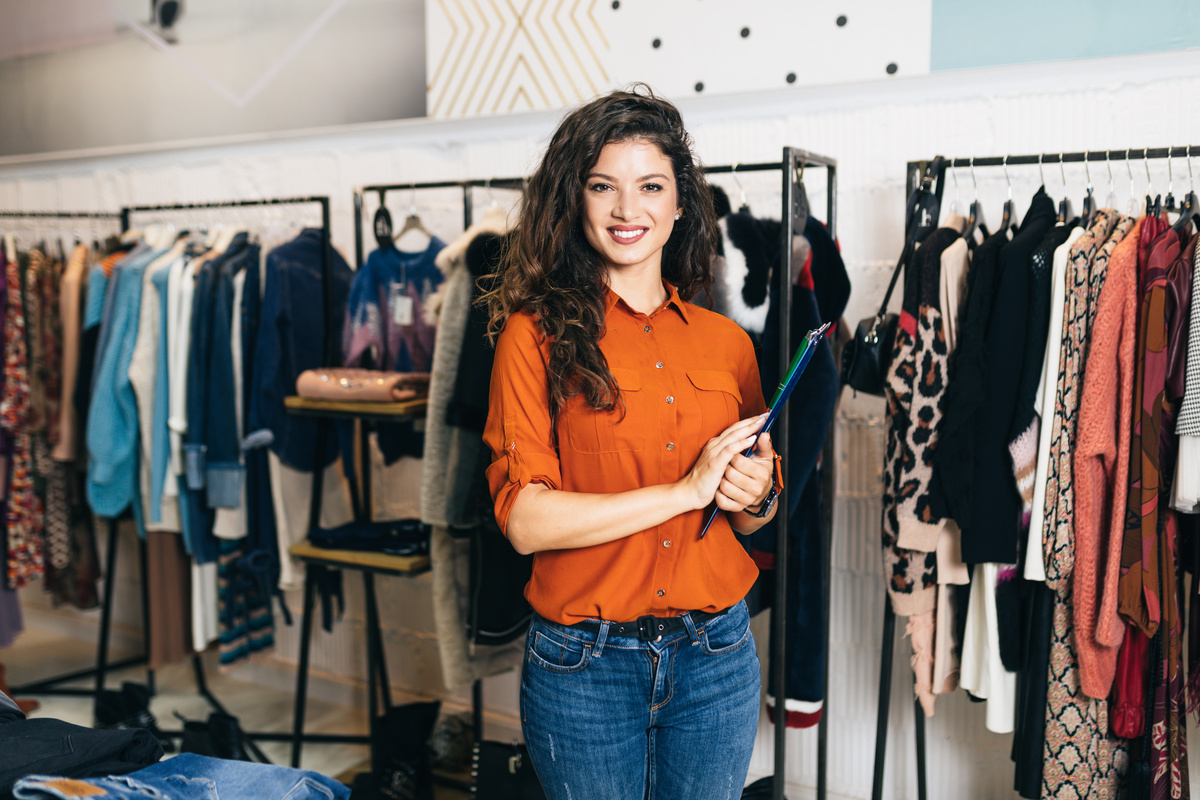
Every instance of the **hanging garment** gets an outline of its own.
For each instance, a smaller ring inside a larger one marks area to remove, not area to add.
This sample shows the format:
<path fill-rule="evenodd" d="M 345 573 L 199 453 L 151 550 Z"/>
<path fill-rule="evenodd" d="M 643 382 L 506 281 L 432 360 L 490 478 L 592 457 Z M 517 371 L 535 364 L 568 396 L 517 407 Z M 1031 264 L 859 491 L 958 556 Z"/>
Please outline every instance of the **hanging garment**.
<path fill-rule="evenodd" d="M 1044 513 L 1046 498 L 1046 476 L 1049 468 L 1052 425 L 1056 401 L 1055 389 L 1060 364 L 1063 323 L 1066 305 L 1066 272 L 1070 253 L 1075 243 L 1085 232 L 1080 226 L 1071 230 L 1066 241 L 1055 250 L 1053 259 L 1050 313 L 1045 355 L 1035 403 L 1039 418 L 1038 444 L 1033 493 L 1025 554 L 1024 579 L 1032 581 L 1046 581 L 1043 547 Z"/>
<path fill-rule="evenodd" d="M 1134 219 L 1121 217 L 1111 210 L 1100 209 L 1089 231 L 1072 246 L 1066 277 L 1066 298 L 1053 419 L 1046 420 L 1051 429 L 1050 446 L 1043 513 L 1042 546 L 1048 583 L 1055 588 L 1069 579 L 1074 563 L 1073 505 L 1074 495 L 1072 461 L 1075 450 L 1076 419 L 1087 354 L 1088 334 L 1093 320 L 1096 301 L 1102 288 L 1111 251 L 1134 225 Z"/>
<path fill-rule="evenodd" d="M 1012 564 L 1017 563 L 1017 542 L 1022 516 L 1022 501 L 1014 479 L 1012 462 L 1008 447 L 1016 413 L 1028 325 L 1030 265 L 1032 253 L 1054 224 L 1055 207 L 1043 189 L 1038 189 L 1022 224 L 1009 243 L 1003 245 L 998 255 L 992 302 L 985 335 L 982 370 L 982 404 L 975 418 L 974 475 L 970 490 L 972 506 L 967 521 L 958 520 L 963 533 L 963 554 L 967 563 L 992 562 Z"/>
<path fill-rule="evenodd" d="M 148 249 L 121 262 L 114 271 L 112 283 L 106 294 L 105 305 L 109 310 L 108 319 L 101 322 L 96 369 L 88 422 L 87 441 L 89 457 L 87 493 L 89 505 L 100 516 L 117 517 L 134 502 L 138 492 L 136 464 L 138 441 L 136 401 L 128 373 L 137 333 L 143 271 L 161 252 Z M 134 510 L 141 535 L 141 501 Z"/>
<path fill-rule="evenodd" d="M 1051 639 L 1053 622 L 1054 593 L 1042 582 L 1030 582 L 1031 596 L 1027 605 L 1028 617 L 1022 627 L 1028 632 L 1025 660 L 1019 667 L 1014 729 L 1011 756 L 1015 764 L 1014 789 L 1026 800 L 1036 800 L 1041 797 Z"/>
<path fill-rule="evenodd" d="M 1151 743 L 1152 797 L 1188 798 L 1190 786 L 1186 748 L 1186 730 L 1183 655 L 1179 538 L 1176 512 L 1169 507 L 1168 501 L 1176 456 L 1175 413 L 1184 391 L 1186 339 L 1194 254 L 1196 241 L 1184 241 L 1167 271 L 1165 304 L 1167 369 L 1163 382 L 1158 461 L 1161 473 L 1158 580 L 1161 593 L 1160 651 L 1163 664 L 1155 667 Z"/>
<path fill-rule="evenodd" d="M 343 336 L 344 365 L 402 372 L 429 372 L 432 364 L 437 331 L 424 309 L 430 298 L 445 277 L 435 262 L 445 243 L 432 236 L 425 250 L 414 253 L 404 252 L 392 247 L 377 249 L 370 254 L 362 268 L 355 273 L 348 295 Z"/>
<path fill-rule="evenodd" d="M 1053 227 L 1034 250 L 1029 263 L 1028 326 L 1012 428 L 1009 433 L 1009 448 L 1018 490 L 1022 500 L 1022 514 L 1019 535 L 1027 535 L 1034 495 L 1040 427 L 1039 385 L 1045 365 L 1047 341 L 1050 324 L 1055 252 L 1068 238 L 1075 225 L 1068 223 Z"/>
<path fill-rule="evenodd" d="M 1070 460 L 1074 454 L 1073 429 L 1078 406 L 1082 371 L 1086 368 L 1087 344 L 1112 253 L 1134 226 L 1134 221 L 1102 208 L 1088 232 L 1072 249 L 1067 278 L 1064 335 L 1058 377 L 1045 517 L 1046 567 L 1049 585 L 1054 592 L 1053 628 L 1047 698 L 1043 798 L 1061 797 L 1065 791 L 1080 797 L 1114 798 L 1126 769 L 1127 753 L 1124 742 L 1110 735 L 1108 700 L 1090 698 L 1082 691 L 1075 645 L 1073 582 L 1070 578 L 1074 560 L 1074 538 L 1070 531 L 1070 511 L 1062 497 L 1074 493 Z"/>
<path fill-rule="evenodd" d="M 430 303 L 430 312 L 437 315 L 437 349 L 433 352 L 425 433 L 420 505 L 422 521 L 431 525 L 430 556 L 433 579 L 434 622 L 437 630 L 444 685 L 452 690 L 469 685 L 482 677 L 497 674 L 518 666 L 524 651 L 511 643 L 500 646 L 472 644 L 468 638 L 468 614 L 471 583 L 470 569 L 471 541 L 451 534 L 450 519 L 463 522 L 472 509 L 454 510 L 450 505 L 452 427 L 447 424 L 447 409 L 453 400 L 471 305 L 473 276 L 466 262 L 468 250 L 477 237 L 487 234 L 502 235 L 507 229 L 505 214 L 498 208 L 492 208 L 476 223 L 437 253 L 437 266 L 446 279 Z"/>
<path fill-rule="evenodd" d="M 1166 305 L 1167 289 L 1167 271 L 1179 253 L 1178 237 L 1167 225 L 1166 221 L 1149 218 L 1143 225 L 1139 247 L 1140 287 L 1141 299 L 1134 392 L 1135 407 L 1129 478 L 1129 490 L 1119 586 L 1119 612 L 1140 628 L 1149 638 L 1157 630 L 1161 615 L 1158 567 L 1159 553 L 1159 512 L 1160 477 L 1159 464 L 1164 380 L 1168 366 Z"/>
<path fill-rule="evenodd" d="M 332 285 L 322 288 L 321 266 L 324 249 L 322 232 L 318 229 L 305 229 L 293 240 L 272 250 L 266 258 L 262 313 L 254 358 L 259 366 L 247 428 L 250 435 L 271 436 L 270 448 L 283 463 L 297 470 L 312 472 L 316 459 L 318 422 L 314 419 L 286 413 L 284 398 L 295 393 L 295 381 L 302 371 L 322 366 L 325 335 L 323 320 L 323 296 L 331 292 L 334 318 L 331 322 L 334 331 L 342 329 L 347 297 L 353 273 L 344 258 L 333 250 Z M 325 466 L 336 461 L 337 439 L 330 429 L 324 446 Z"/>
<path fill-rule="evenodd" d="M 43 559 L 42 538 L 36 528 L 35 520 L 40 520 L 42 512 L 41 501 L 34 490 L 32 441 L 27 429 L 30 411 L 28 351 L 24 309 L 21 289 L 20 260 L 6 262 L 6 287 L 8 302 L 5 318 L 4 335 L 5 380 L 3 397 L 0 401 L 0 419 L 11 437 L 12 446 L 5 531 L 7 540 L 6 585 L 11 588 L 21 588 L 42 572 Z"/>
<path fill-rule="evenodd" d="M 986 725 L 988 730 L 998 733 L 1008 733 L 1014 729 L 1017 688 L 1016 675 L 1006 669 L 1001 660 L 996 598 L 996 584 L 1002 564 L 984 563 L 975 567 L 970 590 L 970 602 L 964 629 L 959 682 L 961 686 L 973 696 L 987 701 Z"/>
<path fill-rule="evenodd" d="M 82 306 L 84 281 L 92 254 L 87 245 L 77 244 L 73 251 L 61 279 L 60 311 L 63 329 L 62 342 L 62 386 L 59 424 L 59 439 L 52 452 L 52 457 L 58 461 L 73 462 L 78 454 L 78 433 L 80 425 L 74 403 L 77 375 L 79 369 L 82 328 Z"/>
<path fill-rule="evenodd" d="M 977 563 L 987 558 L 977 558 L 969 546 L 970 541 L 965 535 L 972 525 L 974 467 L 975 463 L 977 420 L 985 400 L 985 344 L 995 291 L 999 252 L 1009 240 L 1002 233 L 990 237 L 976 248 L 968 278 L 967 297 L 953 359 L 949 360 L 944 416 L 939 433 L 939 446 L 935 452 L 931 485 L 931 510 L 935 516 L 953 518 L 964 533 L 963 556 L 966 563 Z"/>
<path fill-rule="evenodd" d="M 1074 618 L 1081 687 L 1086 695 L 1099 700 L 1108 696 L 1115 675 L 1117 652 L 1126 631 L 1117 613 L 1117 593 L 1127 494 L 1138 306 L 1137 253 L 1142 223 L 1140 219 L 1111 254 L 1093 325 L 1078 418 L 1074 463 L 1075 517 Z"/>
<path fill-rule="evenodd" d="M 1041 797 L 1048 800 L 1064 797 L 1088 798 L 1092 800 L 1114 800 L 1127 769 L 1128 752 L 1124 741 L 1109 734 L 1108 701 L 1089 698 L 1080 690 L 1078 666 L 1074 654 L 1074 631 L 1071 581 L 1064 581 L 1058 589 L 1048 589 L 1055 594 L 1046 705 L 1043 779 Z"/>
<path fill-rule="evenodd" d="M 1192 313 L 1190 317 L 1190 326 L 1187 341 L 1185 392 L 1176 426 L 1176 432 L 1179 436 L 1179 453 L 1173 490 L 1173 507 L 1181 511 L 1192 513 L 1200 512 L 1200 314 Z M 1200 270 L 1193 268 L 1191 298 L 1200 297 Z M 1193 265 L 1200 263 L 1200 242 L 1193 252 Z"/>
<path fill-rule="evenodd" d="M 128 371 L 128 376 L 137 401 L 140 446 L 138 475 L 143 512 L 147 529 L 180 532 L 177 505 L 170 507 L 164 520 L 161 500 L 156 504 L 151 497 L 151 477 L 154 410 L 158 395 L 158 349 L 166 346 L 161 333 L 159 293 L 155 285 L 160 275 L 165 276 L 174 263 L 183 258 L 185 242 L 181 241 L 149 265 L 143 274 L 140 306 L 138 310 L 138 330 Z"/>
<path fill-rule="evenodd" d="M 825 557 L 822 532 L 821 469 L 820 456 L 831 425 L 840 387 L 831 347 L 827 339 L 820 342 L 803 377 L 805 392 L 793 394 L 786 410 L 789 418 L 788 458 L 787 527 L 789 554 L 787 576 L 787 646 L 784 657 L 786 726 L 809 727 L 820 721 L 824 700 L 825 618 L 821 576 Z M 799 284 L 792 289 L 790 329 L 794 346 L 799 346 L 806 332 L 822 324 L 815 292 Z M 764 390 L 778 384 L 778 309 L 782 308 L 776 287 L 772 286 L 771 309 L 764 332 L 761 360 Z M 774 569 L 776 537 L 774 526 L 765 526 L 750 537 L 752 554 L 761 568 Z M 778 721 L 777 699 L 768 691 L 766 707 L 772 721 Z M 768 686 L 774 686 L 774 663 L 768 673 Z"/>
<path fill-rule="evenodd" d="M 721 236 L 718 245 L 718 256 L 714 263 L 714 282 L 712 288 L 715 301 L 713 310 L 735 321 L 758 342 L 767 323 L 771 267 L 778 252 L 778 223 L 776 223 L 776 236 L 773 240 L 761 221 L 744 209 L 723 216 L 717 221 Z"/>

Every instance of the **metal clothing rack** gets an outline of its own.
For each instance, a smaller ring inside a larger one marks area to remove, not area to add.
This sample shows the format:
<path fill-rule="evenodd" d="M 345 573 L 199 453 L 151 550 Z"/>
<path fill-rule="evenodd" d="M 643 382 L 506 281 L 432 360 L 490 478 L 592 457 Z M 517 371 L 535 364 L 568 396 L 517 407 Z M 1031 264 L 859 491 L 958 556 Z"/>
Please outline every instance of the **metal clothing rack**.
<path fill-rule="evenodd" d="M 836 159 L 786 146 L 779 161 L 704 167 L 706 174 L 730 174 L 765 171 L 781 171 L 782 191 L 781 216 L 782 268 L 777 271 L 778 295 L 783 309 L 790 309 L 792 301 L 792 239 L 803 231 L 796 230 L 796 214 L 804 168 L 810 166 L 826 168 L 826 223 L 832 237 L 836 237 L 837 196 Z M 835 430 L 831 427 L 821 456 L 826 467 L 821 478 L 822 504 L 822 591 L 825 619 L 825 701 L 818 727 L 818 768 L 817 797 L 822 800 L 826 797 L 827 774 L 827 723 L 830 619 L 832 518 L 835 495 Z M 775 732 L 773 798 L 782 800 L 786 776 L 786 701 L 784 656 L 786 640 L 787 580 L 777 579 L 773 601 L 770 658 L 775 667 L 776 682 L 773 691 L 777 705 Z M 457 188 L 462 190 L 464 230 L 473 223 L 473 187 L 522 189 L 525 182 L 522 178 L 492 178 L 362 186 L 354 189 L 356 263 L 359 268 L 364 263 L 363 242 L 363 196 L 371 192 L 378 192 L 381 206 L 387 191 Z M 787 520 L 776 520 L 776 575 L 787 575 Z M 790 313 L 780 313 L 780 375 L 786 374 L 790 361 Z M 473 687 L 472 701 L 476 738 L 482 738 L 482 682 L 476 681 Z M 778 500 L 781 508 L 787 508 L 788 462 L 785 446 L 781 451 L 783 459 L 784 487 Z M 786 414 L 779 418 L 778 440 L 786 443 L 788 439 L 788 418 Z"/>
<path fill-rule="evenodd" d="M 1146 160 L 1180 157 L 1186 159 L 1200 152 L 1200 145 L 1167 147 L 1016 155 L 948 158 L 938 157 L 928 160 L 906 162 L 906 196 L 910 196 L 919 184 L 942 184 L 945 168 L 1007 167 L 1011 166 Z M 881 800 L 886 752 L 896 617 L 889 598 L 885 591 L 881 663 L 878 692 L 877 723 L 873 777 L 872 800 Z M 918 799 L 925 800 L 927 795 L 925 720 L 919 701 L 914 696 L 914 735 L 917 765 Z M 931 225 L 938 225 L 935 217 Z"/>
<path fill-rule="evenodd" d="M 111 664 L 107 663 L 111 626 L 112 599 L 114 586 L 112 577 L 115 571 L 118 530 L 117 519 L 108 520 L 108 531 L 104 577 L 105 587 L 101 605 L 101 618 L 96 666 L 16 686 L 10 687 L 13 694 L 30 694 L 74 696 L 86 696 L 98 694 L 103 688 L 105 674 L 108 670 L 125 668 L 147 663 L 149 652 Z M 88 211 L 0 211 L 0 219 L 77 220 L 83 219 L 124 221 L 124 214 L 116 212 Z M 147 563 L 144 543 L 140 544 L 143 603 L 143 615 L 149 607 L 146 598 Z M 92 677 L 96 679 L 94 688 L 63 687 L 58 684 L 74 682 Z M 147 670 L 148 684 L 153 693 L 154 670 Z"/>
<path fill-rule="evenodd" d="M 523 178 L 490 178 L 486 179 L 473 179 L 366 185 L 355 188 L 353 194 L 355 225 L 355 270 L 361 269 L 365 262 L 363 231 L 363 201 L 365 193 L 378 193 L 380 207 L 384 207 L 387 192 L 459 188 L 462 194 L 464 230 L 469 229 L 473 222 L 474 211 L 473 188 L 523 189 L 525 182 Z M 472 720 L 475 742 L 482 742 L 483 714 L 482 680 L 475 680 L 472 686 Z M 371 508 L 370 482 L 366 478 L 364 467 L 362 505 L 368 515 Z M 360 448 L 367 454 L 369 432 L 365 423 L 370 420 L 364 419 L 360 430 Z M 387 675 L 380 675 L 380 689 L 387 707 Z M 447 784 L 453 782 L 438 778 Z M 317 524 L 314 516 L 312 524 Z"/>
<path fill-rule="evenodd" d="M 331 285 L 333 268 L 330 214 L 330 200 L 328 196 L 300 196 L 291 197 L 174 204 L 126 206 L 120 213 L 123 228 L 129 230 L 131 216 L 138 213 L 258 207 L 285 205 L 319 204 L 321 208 L 322 261 L 321 266 L 322 286 Z M 323 362 L 329 364 L 336 359 L 337 337 L 327 329 L 334 314 L 332 293 L 326 290 L 323 294 L 323 315 L 326 325 Z M 288 733 L 243 731 L 247 747 L 261 763 L 271 763 L 254 741 L 292 741 L 293 735 Z M 192 660 L 198 691 L 216 711 L 230 713 L 210 689 L 207 683 L 201 654 L 196 653 Z M 306 739 L 316 742 L 362 742 L 366 738 L 361 736 L 326 734 L 307 734 Z M 318 430 L 317 459 L 320 464 L 324 459 L 324 432 L 321 428 L 325 423 L 321 421 Z M 177 738 L 183 737 L 181 731 L 164 731 L 167 735 Z M 147 588 L 143 581 L 143 597 L 148 610 Z M 312 497 L 313 507 L 317 507 L 319 495 Z M 104 680 L 102 673 L 97 682 Z M 318 469 L 314 472 L 319 475 L 322 471 Z"/>

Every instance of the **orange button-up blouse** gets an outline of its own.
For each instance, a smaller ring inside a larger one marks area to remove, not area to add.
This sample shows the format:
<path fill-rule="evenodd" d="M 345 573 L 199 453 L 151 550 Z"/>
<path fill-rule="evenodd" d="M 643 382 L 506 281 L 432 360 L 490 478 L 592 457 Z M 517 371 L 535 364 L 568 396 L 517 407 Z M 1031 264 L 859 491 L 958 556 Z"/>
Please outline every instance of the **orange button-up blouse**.
<path fill-rule="evenodd" d="M 669 300 L 649 316 L 635 311 L 610 290 L 607 294 L 606 332 L 599 343 L 624 399 L 626 411 L 598 412 L 587 406 L 581 394 L 567 400 L 555 430 L 548 410 L 547 365 L 549 345 L 534 318 L 526 313 L 512 315 L 498 338 L 490 388 L 490 408 L 483 439 L 494 454 L 487 476 L 500 529 L 506 531 L 509 514 L 519 491 L 533 481 L 558 490 L 591 493 L 614 493 L 680 480 L 694 464 L 704 444 L 736 421 L 765 412 L 758 367 L 749 336 L 728 318 L 683 301 L 668 283 Z M 734 534 L 725 515 L 720 513 L 703 540 L 698 538 L 706 511 L 695 510 L 638 533 L 593 547 L 537 552 L 525 596 L 541 617 L 568 625 L 591 617 L 624 623 L 645 615 L 669 616 L 690 610 L 719 611 L 739 602 L 753 584 L 758 570 Z"/>

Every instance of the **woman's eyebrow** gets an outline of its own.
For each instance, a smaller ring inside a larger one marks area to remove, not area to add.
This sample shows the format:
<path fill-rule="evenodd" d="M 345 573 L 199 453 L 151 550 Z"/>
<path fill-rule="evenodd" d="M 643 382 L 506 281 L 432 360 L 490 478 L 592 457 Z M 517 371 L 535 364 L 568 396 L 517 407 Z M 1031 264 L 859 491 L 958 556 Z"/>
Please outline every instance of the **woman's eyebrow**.
<path fill-rule="evenodd" d="M 640 182 L 656 178 L 670 181 L 670 176 L 660 173 L 653 173 L 636 179 L 636 182 Z M 611 176 L 601 173 L 593 172 L 588 175 L 588 179 L 594 178 L 598 178 L 614 182 L 618 180 Z"/>

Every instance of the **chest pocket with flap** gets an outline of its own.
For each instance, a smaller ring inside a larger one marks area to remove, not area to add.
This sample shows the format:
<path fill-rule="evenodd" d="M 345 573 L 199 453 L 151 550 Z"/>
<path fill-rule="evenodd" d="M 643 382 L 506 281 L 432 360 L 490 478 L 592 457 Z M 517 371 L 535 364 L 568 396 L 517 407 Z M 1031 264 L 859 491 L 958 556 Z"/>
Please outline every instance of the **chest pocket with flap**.
<path fill-rule="evenodd" d="M 567 403 L 564 419 L 570 445 L 576 452 L 594 454 L 607 453 L 637 452 L 642 450 L 647 436 L 648 411 L 640 373 L 635 370 L 611 367 L 611 372 L 620 390 L 621 400 L 612 411 L 596 411 L 588 406 L 582 395 L 573 396 Z"/>
<path fill-rule="evenodd" d="M 742 399 L 736 377 L 728 372 L 716 370 L 687 370 L 687 377 L 694 388 L 697 401 L 701 414 L 701 421 L 699 442 L 701 446 L 740 419 L 740 410 Z"/>

